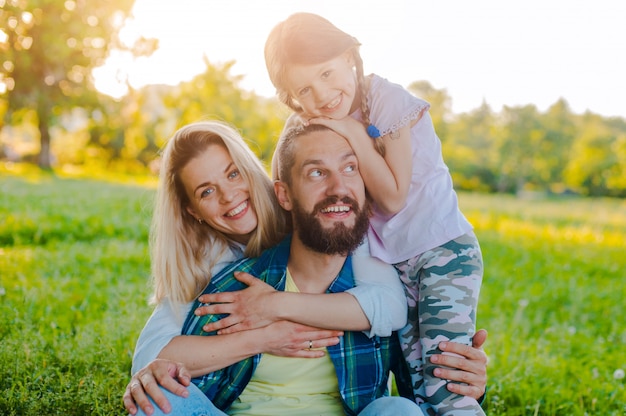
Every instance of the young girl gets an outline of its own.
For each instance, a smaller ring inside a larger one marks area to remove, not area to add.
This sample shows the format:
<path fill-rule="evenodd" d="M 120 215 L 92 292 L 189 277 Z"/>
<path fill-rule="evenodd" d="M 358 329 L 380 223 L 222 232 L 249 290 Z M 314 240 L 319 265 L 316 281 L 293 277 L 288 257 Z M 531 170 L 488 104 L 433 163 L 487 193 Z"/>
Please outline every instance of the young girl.
<path fill-rule="evenodd" d="M 277 25 L 270 33 L 265 46 L 265 56 L 268 72 L 280 100 L 294 110 L 301 122 L 323 124 L 332 128 L 348 140 L 359 160 L 360 170 L 368 191 L 375 204 L 368 237 L 370 254 L 396 266 L 406 289 L 409 306 L 409 323 L 400 333 L 405 357 L 410 367 L 416 400 L 440 414 L 469 415 L 484 414 L 476 400 L 449 391 L 459 392 L 458 387 L 438 377 L 440 369 L 431 363 L 430 356 L 439 352 L 438 345 L 440 341 L 454 341 L 471 345 L 475 329 L 476 310 L 483 270 L 480 248 L 471 226 L 460 211 L 450 175 L 441 155 L 441 146 L 428 112 L 429 104 L 411 94 L 403 88 L 376 75 L 365 76 L 357 39 L 340 30 L 323 17 L 307 13 L 296 13 Z"/>

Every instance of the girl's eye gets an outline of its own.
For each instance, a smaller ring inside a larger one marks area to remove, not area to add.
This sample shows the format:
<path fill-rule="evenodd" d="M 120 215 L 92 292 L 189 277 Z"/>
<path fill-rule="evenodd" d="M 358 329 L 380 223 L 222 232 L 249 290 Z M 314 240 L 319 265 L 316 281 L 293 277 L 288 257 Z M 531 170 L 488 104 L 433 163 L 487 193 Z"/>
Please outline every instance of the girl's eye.
<path fill-rule="evenodd" d="M 326 71 L 322 73 L 322 78 L 327 78 L 331 75 L 331 71 Z"/>
<path fill-rule="evenodd" d="M 302 96 L 308 93 L 310 89 L 311 88 L 307 87 L 302 89 L 298 92 L 298 96 Z"/>

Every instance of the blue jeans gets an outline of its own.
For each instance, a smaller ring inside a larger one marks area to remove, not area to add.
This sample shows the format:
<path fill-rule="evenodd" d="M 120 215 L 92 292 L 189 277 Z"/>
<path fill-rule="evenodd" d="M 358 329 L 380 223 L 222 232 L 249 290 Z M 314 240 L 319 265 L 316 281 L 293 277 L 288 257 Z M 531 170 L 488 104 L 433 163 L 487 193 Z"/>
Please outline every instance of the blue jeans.
<path fill-rule="evenodd" d="M 189 396 L 185 398 L 176 395 L 161 387 L 161 389 L 170 403 L 173 410 L 167 415 L 172 416 L 224 416 L 228 414 L 216 408 L 206 396 L 192 383 L 188 388 Z M 417 404 L 405 398 L 394 396 L 386 396 L 375 400 L 359 413 L 359 416 L 424 416 L 424 414 Z M 156 404 L 151 400 L 151 402 L 155 410 L 153 416 L 165 416 L 166 414 L 160 410 Z M 140 409 L 136 416 L 146 416 Z"/>

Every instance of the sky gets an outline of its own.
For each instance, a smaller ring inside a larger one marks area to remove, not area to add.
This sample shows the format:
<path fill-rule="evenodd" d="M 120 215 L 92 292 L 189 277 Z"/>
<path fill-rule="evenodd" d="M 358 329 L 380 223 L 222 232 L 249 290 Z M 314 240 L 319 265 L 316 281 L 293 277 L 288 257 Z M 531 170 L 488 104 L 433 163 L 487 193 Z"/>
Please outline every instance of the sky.
<path fill-rule="evenodd" d="M 112 55 L 106 65 L 94 72 L 97 88 L 114 96 L 122 96 L 124 89 L 115 83 L 120 73 L 135 89 L 148 84 L 178 84 L 204 71 L 203 54 L 213 65 L 235 60 L 231 74 L 245 76 L 239 86 L 263 96 L 274 96 L 274 91 L 266 72 L 263 55 L 265 40 L 273 26 L 295 12 L 304 11 L 320 14 L 360 41 L 365 73 L 374 73 L 406 87 L 414 81 L 427 80 L 437 89 L 445 89 L 452 100 L 452 111 L 456 113 L 471 111 L 486 101 L 494 111 L 500 111 L 503 105 L 514 106 L 533 104 L 542 112 L 561 98 L 565 99 L 574 113 L 582 113 L 588 110 L 606 116 L 626 117 L 626 0 L 582 0 L 437 0 L 177 0 L 136 0 L 133 10 L 134 19 L 123 29 L 122 36 L 130 41 L 140 35 L 159 38 L 159 48 L 151 57 L 132 60 L 119 54 Z"/>

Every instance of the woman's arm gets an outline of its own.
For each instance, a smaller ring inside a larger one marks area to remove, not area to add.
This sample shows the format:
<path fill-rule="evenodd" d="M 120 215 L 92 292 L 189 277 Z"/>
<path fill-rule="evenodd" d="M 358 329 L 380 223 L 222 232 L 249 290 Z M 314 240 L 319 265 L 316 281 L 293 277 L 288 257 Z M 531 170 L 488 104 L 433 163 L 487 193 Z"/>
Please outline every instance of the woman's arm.
<path fill-rule="evenodd" d="M 199 297 L 200 302 L 209 304 L 197 308 L 194 312 L 197 316 L 201 316 L 213 314 L 228 314 L 226 318 L 203 325 L 203 331 L 208 332 L 217 331 L 220 335 L 261 328 L 274 322 L 285 320 L 328 329 L 358 331 L 371 329 L 369 322 L 354 296 L 346 292 L 327 294 L 312 294 L 277 291 L 272 287 L 246 272 L 234 272 L 235 278 L 246 284 L 247 288 L 239 291 L 204 294 Z"/>
<path fill-rule="evenodd" d="M 165 299 L 157 305 L 141 332 L 136 344 L 132 363 L 131 374 L 135 374 L 140 369 L 146 366 L 157 357 L 160 352 L 172 339 L 180 334 L 183 321 L 188 314 L 193 304 L 194 303 L 179 304 L 175 306 L 167 299 Z"/>
<path fill-rule="evenodd" d="M 355 331 L 369 331 L 369 335 L 389 336 L 393 330 L 401 329 L 406 323 L 407 305 L 404 290 L 394 267 L 368 256 L 367 244 L 363 244 L 352 257 L 354 276 L 357 286 L 343 293 L 323 294 L 313 294 L 284 292 L 278 291 L 256 278 L 246 273 L 236 272 L 235 277 L 249 287 L 241 291 L 206 294 L 199 297 L 200 302 L 209 304 L 196 309 L 195 314 L 199 316 L 210 314 L 229 314 L 226 318 L 204 325 L 203 330 L 207 332 L 218 330 L 220 334 L 230 334 L 240 331 L 257 328 L 279 320 L 287 320 L 322 328 Z"/>
<path fill-rule="evenodd" d="M 369 336 L 390 336 L 392 332 L 402 328 L 407 324 L 408 306 L 405 291 L 396 268 L 370 255 L 368 242 L 367 238 L 357 249 L 351 258 L 356 286 L 346 291 L 356 298 L 371 324 Z"/>
<path fill-rule="evenodd" d="M 339 343 L 339 336 L 343 335 L 342 331 L 322 330 L 291 322 L 281 321 L 267 326 L 263 328 L 229 335 L 211 336 L 176 336 L 159 352 L 159 357 L 149 362 L 144 366 L 134 371 L 123 397 L 125 407 L 132 414 L 136 414 L 138 406 L 150 415 L 153 409 L 147 397 L 152 398 L 159 408 L 169 412 L 170 405 L 158 386 L 161 386 L 178 396 L 185 396 L 186 392 L 185 386 L 189 385 L 191 378 L 212 372 L 259 353 L 268 353 L 279 356 L 309 358 L 318 358 L 326 353 L 319 349 Z"/>
<path fill-rule="evenodd" d="M 185 386 L 189 386 L 191 382 L 191 377 L 189 373 L 182 364 L 173 361 L 160 359 L 156 359 L 133 374 L 125 390 L 123 397 L 123 402 L 126 409 L 131 415 L 136 415 L 140 407 L 148 416 L 154 413 L 154 409 L 148 398 L 152 398 L 158 407 L 163 411 L 167 413 L 171 412 L 171 405 L 161 390 L 160 386 L 177 395 L 183 397 L 188 397 L 188 392 Z"/>
<path fill-rule="evenodd" d="M 286 321 L 278 321 L 262 328 L 225 335 L 214 336 L 194 335 L 181 335 L 172 339 L 159 354 L 158 358 L 177 362 L 184 366 L 193 377 L 213 372 L 260 353 L 268 353 L 279 356 L 310 358 L 318 358 L 326 353 L 322 350 L 316 350 L 310 349 L 336 345 L 339 341 L 338 337 L 343 335 L 343 331 L 326 330 Z"/>

